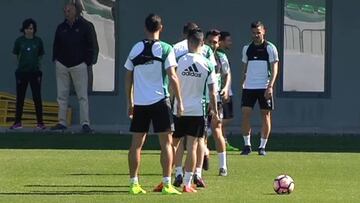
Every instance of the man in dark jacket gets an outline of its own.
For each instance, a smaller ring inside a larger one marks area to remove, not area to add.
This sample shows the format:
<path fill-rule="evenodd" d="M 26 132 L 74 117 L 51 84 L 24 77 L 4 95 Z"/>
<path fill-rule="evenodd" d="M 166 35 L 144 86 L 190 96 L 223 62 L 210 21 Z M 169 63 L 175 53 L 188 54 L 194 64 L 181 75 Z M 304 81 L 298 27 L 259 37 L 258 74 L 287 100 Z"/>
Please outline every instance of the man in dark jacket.
<path fill-rule="evenodd" d="M 82 131 L 86 133 L 91 132 L 89 115 L 88 94 L 88 67 L 90 67 L 96 63 L 99 50 L 96 34 L 93 24 L 85 19 L 81 16 L 82 8 L 79 4 L 70 3 L 65 5 L 64 9 L 65 21 L 58 25 L 53 46 L 53 60 L 56 66 L 57 95 L 57 99 L 59 106 L 58 124 L 51 128 L 54 130 L 65 130 L 67 127 L 67 110 L 71 81 L 73 81 L 80 107 L 80 123 L 82 126 Z"/>

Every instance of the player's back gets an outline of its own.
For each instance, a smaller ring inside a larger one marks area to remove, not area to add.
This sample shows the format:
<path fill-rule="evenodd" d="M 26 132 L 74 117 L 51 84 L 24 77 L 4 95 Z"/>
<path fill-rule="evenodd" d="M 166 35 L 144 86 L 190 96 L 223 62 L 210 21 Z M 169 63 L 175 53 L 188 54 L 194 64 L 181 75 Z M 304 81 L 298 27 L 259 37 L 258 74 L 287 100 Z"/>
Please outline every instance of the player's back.
<path fill-rule="evenodd" d="M 199 116 L 203 115 L 203 109 L 202 107 L 206 92 L 205 90 L 207 85 L 215 82 L 214 66 L 212 65 L 210 61 L 200 54 L 196 53 L 187 53 L 178 60 L 178 66 L 176 71 L 180 82 L 181 95 L 183 99 L 184 111 L 183 116 Z M 176 114 L 176 112 L 173 113 Z"/>

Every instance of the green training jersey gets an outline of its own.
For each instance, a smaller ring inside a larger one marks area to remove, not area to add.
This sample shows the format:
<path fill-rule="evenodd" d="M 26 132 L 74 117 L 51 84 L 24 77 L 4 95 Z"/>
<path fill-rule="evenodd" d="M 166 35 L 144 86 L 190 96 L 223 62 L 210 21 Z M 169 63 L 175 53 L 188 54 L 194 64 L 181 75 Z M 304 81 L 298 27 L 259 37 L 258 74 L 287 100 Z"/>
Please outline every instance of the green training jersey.
<path fill-rule="evenodd" d="M 35 36 L 31 39 L 26 38 L 25 36 L 20 36 L 22 37 L 17 38 L 14 45 L 13 52 L 17 57 L 18 61 L 18 65 L 17 70 L 19 72 L 29 72 L 38 71 L 40 68 L 40 59 L 44 54 L 43 42 L 40 38 Z"/>

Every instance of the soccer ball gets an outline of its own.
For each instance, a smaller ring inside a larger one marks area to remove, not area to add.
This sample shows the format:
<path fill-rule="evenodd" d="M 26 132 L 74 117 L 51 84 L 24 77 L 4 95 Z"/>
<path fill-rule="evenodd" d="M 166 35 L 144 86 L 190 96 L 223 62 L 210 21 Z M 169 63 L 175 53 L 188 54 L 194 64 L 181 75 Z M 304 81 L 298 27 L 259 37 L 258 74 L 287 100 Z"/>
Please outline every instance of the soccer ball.
<path fill-rule="evenodd" d="M 290 176 L 286 175 L 280 175 L 276 177 L 273 184 L 274 191 L 278 194 L 290 194 L 294 189 L 294 181 Z"/>

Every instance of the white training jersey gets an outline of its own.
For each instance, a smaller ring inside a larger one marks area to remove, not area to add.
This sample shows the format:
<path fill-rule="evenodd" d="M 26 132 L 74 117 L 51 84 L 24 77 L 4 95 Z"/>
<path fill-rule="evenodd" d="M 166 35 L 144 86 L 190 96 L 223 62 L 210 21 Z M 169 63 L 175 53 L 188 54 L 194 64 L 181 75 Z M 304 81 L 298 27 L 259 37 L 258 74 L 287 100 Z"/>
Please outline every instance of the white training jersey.
<path fill-rule="evenodd" d="M 216 83 L 216 79 L 215 74 L 214 67 L 210 61 L 200 54 L 196 53 L 187 53 L 179 59 L 177 68 L 176 72 L 178 76 L 180 83 L 180 90 L 184 108 L 183 116 L 202 116 L 206 113 L 203 107 L 206 95 L 208 93 L 206 90 L 207 85 Z M 174 115 L 177 115 L 177 110 L 178 109 L 174 108 Z M 175 99 L 174 107 L 177 105 L 177 100 Z"/>
<path fill-rule="evenodd" d="M 133 46 L 131 50 L 124 66 L 128 71 L 133 71 L 134 87 L 134 105 L 148 105 L 153 104 L 159 101 L 164 98 L 169 96 L 168 87 L 168 78 L 166 72 L 168 68 L 176 67 L 177 65 L 175 55 L 171 45 L 161 41 L 157 41 L 152 45 L 151 50 L 154 57 L 161 58 L 163 62 L 156 60 L 151 60 L 143 64 L 134 65 L 132 60 L 143 52 L 145 46 L 143 41 L 140 41 Z"/>
<path fill-rule="evenodd" d="M 176 59 L 178 60 L 180 57 L 188 53 L 188 43 L 187 39 L 185 39 L 175 44 L 173 47 Z M 214 53 L 211 48 L 207 45 L 204 44 L 202 47 L 202 55 L 209 59 L 213 66 L 216 66 L 216 62 L 215 58 Z"/>
<path fill-rule="evenodd" d="M 247 45 L 243 47 L 242 58 L 243 63 L 247 64 L 247 70 L 245 80 L 243 86 L 244 89 L 266 89 L 268 85 L 271 74 L 271 70 L 270 63 L 273 63 L 279 61 L 278 54 L 276 47 L 271 43 L 269 41 L 265 41 L 262 45 L 256 45 L 253 43 Z"/>

